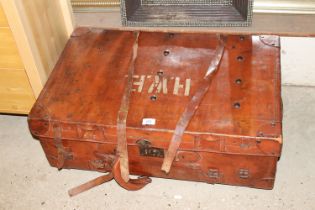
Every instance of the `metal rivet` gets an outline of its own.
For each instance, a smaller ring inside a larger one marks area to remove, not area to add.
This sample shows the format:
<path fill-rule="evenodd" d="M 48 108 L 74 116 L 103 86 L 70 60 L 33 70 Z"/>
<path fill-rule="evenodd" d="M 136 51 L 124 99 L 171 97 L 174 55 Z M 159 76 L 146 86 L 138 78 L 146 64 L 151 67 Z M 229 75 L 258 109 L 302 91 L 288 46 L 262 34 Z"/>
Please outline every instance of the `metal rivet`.
<path fill-rule="evenodd" d="M 173 33 L 169 33 L 168 37 L 169 35 L 169 38 L 172 38 L 176 35 Z"/>
<path fill-rule="evenodd" d="M 157 96 L 153 95 L 151 96 L 150 97 L 151 102 L 152 101 L 156 101 L 157 100 Z"/>
<path fill-rule="evenodd" d="M 236 79 L 235 82 L 236 84 L 240 85 L 242 82 L 242 80 L 240 79 Z"/>
<path fill-rule="evenodd" d="M 159 71 L 158 70 L 157 75 L 162 76 L 164 72 L 163 71 Z"/>
<path fill-rule="evenodd" d="M 237 103 L 234 103 L 234 107 L 235 109 L 239 109 L 241 106 L 239 102 L 235 102 Z"/>
<path fill-rule="evenodd" d="M 163 52 L 164 56 L 168 56 L 170 53 L 170 51 L 168 50 L 166 50 Z"/>
<path fill-rule="evenodd" d="M 242 56 L 237 56 L 237 60 L 239 61 L 243 61 L 244 59 L 244 57 Z"/>

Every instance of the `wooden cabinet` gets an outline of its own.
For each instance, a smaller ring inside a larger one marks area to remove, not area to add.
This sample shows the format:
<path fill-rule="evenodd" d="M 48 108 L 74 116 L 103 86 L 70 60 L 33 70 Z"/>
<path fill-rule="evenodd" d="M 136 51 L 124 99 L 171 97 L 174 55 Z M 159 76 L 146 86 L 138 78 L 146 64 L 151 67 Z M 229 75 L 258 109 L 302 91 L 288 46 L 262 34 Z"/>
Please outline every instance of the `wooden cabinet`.
<path fill-rule="evenodd" d="M 66 0 L 57 0 L 53 1 L 47 0 L 34 0 L 30 1 L 18 0 L 0 0 L 0 113 L 24 114 L 28 114 L 32 106 L 44 85 L 73 29 L 73 22 L 70 1 Z"/>
<path fill-rule="evenodd" d="M 0 70 L 3 69 L 24 69 L 24 66 L 18 51 L 13 35 L 10 28 L 8 27 L 1 27 L 0 30 Z"/>
<path fill-rule="evenodd" d="M 35 101 L 35 98 L 26 73 L 24 70 L 8 69 L 0 69 L 0 111 L 4 113 L 27 114 Z"/>
<path fill-rule="evenodd" d="M 35 100 L 35 97 L 33 92 L 25 70 L 24 65 L 21 58 L 13 35 L 2 7 L 0 6 L 0 112 L 7 113 L 27 114 Z"/>
<path fill-rule="evenodd" d="M 4 12 L 0 4 L 0 27 L 7 27 L 8 25 L 7 20 L 5 16 Z"/>

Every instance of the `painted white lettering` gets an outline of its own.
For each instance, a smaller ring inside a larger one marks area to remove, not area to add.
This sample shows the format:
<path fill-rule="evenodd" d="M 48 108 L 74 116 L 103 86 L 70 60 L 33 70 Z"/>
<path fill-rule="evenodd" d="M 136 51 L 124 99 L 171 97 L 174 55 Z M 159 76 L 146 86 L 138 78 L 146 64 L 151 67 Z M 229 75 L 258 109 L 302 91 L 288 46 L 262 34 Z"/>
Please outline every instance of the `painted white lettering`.
<path fill-rule="evenodd" d="M 182 84 L 180 84 L 180 78 L 178 77 L 176 77 L 175 80 L 173 94 L 175 95 L 179 95 L 179 89 L 184 88 L 184 85 Z"/>
<path fill-rule="evenodd" d="M 181 82 L 181 78 L 179 77 L 172 77 L 168 78 L 168 79 L 158 75 L 133 75 L 133 79 L 134 79 L 132 86 L 132 91 L 140 93 L 146 90 L 149 94 L 154 93 L 159 93 L 168 94 L 168 80 L 174 80 L 174 85 L 173 94 L 176 95 L 181 95 L 188 96 L 190 95 L 191 83 L 191 79 L 184 79 L 186 80 Z M 126 78 L 129 75 L 125 75 Z M 144 84 L 149 83 L 146 85 Z"/>
<path fill-rule="evenodd" d="M 168 90 L 167 89 L 167 79 L 165 78 L 162 79 L 162 83 L 160 80 L 160 77 L 156 75 L 154 78 L 154 81 L 150 86 L 148 90 L 148 93 L 152 93 L 156 88 L 156 93 L 160 93 L 161 91 L 162 89 L 164 94 L 167 94 Z"/>
<path fill-rule="evenodd" d="M 185 84 L 185 90 L 184 87 L 184 85 L 180 83 L 180 78 L 178 77 L 176 77 L 175 80 L 173 94 L 175 95 L 179 95 L 179 90 L 182 89 L 184 89 L 184 95 L 187 96 L 189 96 L 190 92 L 190 89 L 191 79 L 186 79 Z"/>
<path fill-rule="evenodd" d="M 186 79 L 185 90 L 184 96 L 185 94 L 185 96 L 189 96 L 190 93 L 191 79 Z"/>
<path fill-rule="evenodd" d="M 163 78 L 163 94 L 167 94 L 168 93 L 167 84 L 167 79 L 165 78 Z"/>
<path fill-rule="evenodd" d="M 145 79 L 145 75 L 140 75 L 142 76 L 136 75 L 133 76 L 134 79 L 138 79 L 140 78 L 140 80 L 138 81 L 134 81 L 133 84 L 134 85 L 139 87 L 136 89 L 132 89 L 132 91 L 136 91 L 140 93 L 140 91 L 141 93 L 144 85 Z"/>

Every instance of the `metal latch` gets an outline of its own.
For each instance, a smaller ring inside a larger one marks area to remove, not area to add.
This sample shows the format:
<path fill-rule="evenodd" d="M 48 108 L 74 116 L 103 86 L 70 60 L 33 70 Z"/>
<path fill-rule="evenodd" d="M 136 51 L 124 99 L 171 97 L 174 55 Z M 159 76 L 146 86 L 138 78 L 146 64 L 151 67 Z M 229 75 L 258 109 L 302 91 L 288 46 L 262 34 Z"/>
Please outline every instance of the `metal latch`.
<path fill-rule="evenodd" d="M 239 177 L 243 179 L 245 179 L 249 178 L 249 170 L 247 169 L 240 169 L 239 172 Z"/>
<path fill-rule="evenodd" d="M 219 170 L 217 169 L 209 169 L 208 172 L 208 177 L 211 178 L 218 179 L 220 176 Z"/>
<path fill-rule="evenodd" d="M 151 147 L 151 143 L 148 140 L 142 139 L 136 142 L 138 145 L 140 155 L 143 156 L 157 157 L 164 158 L 164 149 L 153 147 Z"/>

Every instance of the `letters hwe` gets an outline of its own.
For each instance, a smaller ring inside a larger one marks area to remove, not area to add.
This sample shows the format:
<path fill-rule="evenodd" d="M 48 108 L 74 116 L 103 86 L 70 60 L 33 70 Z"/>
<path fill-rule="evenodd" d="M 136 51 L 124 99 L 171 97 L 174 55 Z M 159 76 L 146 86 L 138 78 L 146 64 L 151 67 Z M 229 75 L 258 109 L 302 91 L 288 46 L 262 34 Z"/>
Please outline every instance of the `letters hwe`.
<path fill-rule="evenodd" d="M 133 84 L 132 91 L 134 92 L 138 92 L 140 93 L 144 91 L 148 93 L 160 93 L 167 94 L 171 91 L 174 95 L 178 95 L 189 96 L 190 93 L 191 79 L 185 79 L 184 81 L 179 77 L 174 77 L 166 78 L 161 76 L 155 75 L 156 76 L 148 75 L 134 75 L 133 78 Z"/>

